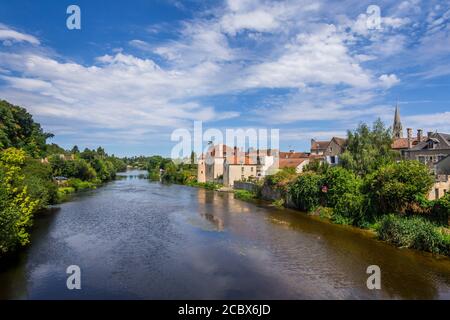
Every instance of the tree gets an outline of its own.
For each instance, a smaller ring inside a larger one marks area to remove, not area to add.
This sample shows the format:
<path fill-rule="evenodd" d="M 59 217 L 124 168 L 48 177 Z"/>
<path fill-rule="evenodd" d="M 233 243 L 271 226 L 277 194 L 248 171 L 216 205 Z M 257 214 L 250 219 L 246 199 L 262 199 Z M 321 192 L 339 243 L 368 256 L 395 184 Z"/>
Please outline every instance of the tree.
<path fill-rule="evenodd" d="M 338 202 L 346 193 L 353 194 L 357 194 L 361 193 L 361 188 L 363 180 L 351 171 L 341 167 L 332 167 L 327 170 L 324 179 L 324 184 L 328 187 L 327 194 L 327 205 L 331 207 L 335 207 Z"/>
<path fill-rule="evenodd" d="M 354 132 L 348 130 L 348 141 L 346 151 L 340 156 L 340 162 L 343 167 L 354 172 L 359 175 L 364 175 L 374 171 L 381 166 L 393 161 L 397 155 L 391 148 L 392 140 L 390 129 L 386 129 L 382 121 L 379 119 L 374 122 L 372 129 L 369 128 L 367 124 L 361 123 Z"/>
<path fill-rule="evenodd" d="M 23 246 L 29 243 L 29 238 L 28 227 L 30 227 L 32 222 L 32 216 L 39 204 L 39 200 L 32 200 L 28 193 L 27 186 L 23 185 L 24 176 L 22 169 L 25 162 L 25 151 L 14 148 L 8 148 L 0 153 L 0 255 L 7 253 L 19 246 Z"/>
<path fill-rule="evenodd" d="M 299 176 L 296 180 L 289 185 L 288 189 L 288 193 L 292 198 L 297 207 L 301 210 L 307 211 L 311 211 L 320 205 L 321 200 L 322 196 L 322 188 L 324 180 L 323 176 L 314 172 L 305 172 Z"/>
<path fill-rule="evenodd" d="M 80 151 L 77 145 L 74 145 L 74 146 L 71 151 L 72 154 L 79 154 L 80 152 Z"/>
<path fill-rule="evenodd" d="M 419 198 L 423 198 L 430 190 L 434 181 L 429 169 L 423 164 L 417 161 L 401 161 L 397 163 L 390 163 L 381 167 L 366 178 L 366 193 L 371 197 L 373 206 L 375 211 L 380 214 L 395 213 L 408 213 Z"/>
<path fill-rule="evenodd" d="M 0 149 L 4 149 L 12 147 L 24 149 L 31 157 L 40 157 L 45 155 L 47 139 L 53 137 L 54 134 L 44 133 L 39 123 L 35 123 L 31 115 L 25 109 L 2 100 L 0 103 L 0 119 L 2 120 L 0 126 Z"/>

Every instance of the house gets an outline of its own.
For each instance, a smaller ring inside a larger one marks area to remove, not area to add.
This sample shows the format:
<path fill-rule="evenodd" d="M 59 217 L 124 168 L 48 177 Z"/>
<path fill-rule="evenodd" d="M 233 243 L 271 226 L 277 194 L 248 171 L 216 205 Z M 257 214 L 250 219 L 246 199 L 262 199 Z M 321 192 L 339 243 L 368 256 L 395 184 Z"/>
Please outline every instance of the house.
<path fill-rule="evenodd" d="M 407 128 L 407 136 L 406 138 L 400 137 L 402 138 L 394 138 L 391 147 L 394 150 L 399 151 L 402 157 L 406 156 L 405 155 L 405 151 L 414 147 L 420 142 L 424 141 L 426 139 L 423 135 L 423 130 L 418 128 L 416 136 L 412 136 L 412 128 Z"/>
<path fill-rule="evenodd" d="M 450 175 L 450 156 L 447 156 L 439 161 L 435 164 L 435 168 L 434 170 L 437 175 Z"/>
<path fill-rule="evenodd" d="M 258 166 L 257 162 L 253 160 L 250 156 L 246 155 L 243 157 L 241 157 L 237 154 L 233 156 L 226 159 L 224 167 L 223 181 L 224 185 L 228 187 L 232 187 L 235 181 L 243 181 L 247 179 L 256 179 L 257 175 Z"/>
<path fill-rule="evenodd" d="M 347 139 L 337 137 L 333 137 L 330 141 L 318 141 L 314 139 L 311 139 L 311 156 L 322 156 L 325 162 L 331 165 L 337 165 L 339 162 L 339 156 L 344 152 L 347 143 Z"/>
<path fill-rule="evenodd" d="M 198 171 L 197 178 L 198 182 L 217 182 L 221 183 L 223 178 L 223 174 L 225 158 L 229 155 L 233 153 L 233 148 L 229 147 L 224 144 L 219 144 L 210 146 L 205 154 L 202 154 L 198 160 Z"/>
<path fill-rule="evenodd" d="M 279 156 L 278 150 L 274 149 L 249 149 L 246 153 L 236 147 L 234 147 L 232 153 L 226 157 L 224 164 L 223 182 L 225 186 L 233 186 L 235 181 L 241 181 L 249 179 L 252 180 L 258 180 L 268 175 L 273 174 L 278 170 Z"/>
<path fill-rule="evenodd" d="M 441 133 L 435 132 L 428 132 L 427 136 L 415 145 L 410 148 L 403 151 L 403 155 L 405 159 L 410 160 L 417 160 L 427 165 L 430 169 L 434 171 L 434 167 L 436 164 L 450 155 L 450 134 Z"/>
<path fill-rule="evenodd" d="M 431 190 L 428 195 L 428 200 L 434 200 L 439 199 L 445 195 L 446 193 L 450 192 L 450 175 L 436 175 L 435 183 L 434 184 Z"/>
<path fill-rule="evenodd" d="M 284 158 L 279 160 L 279 167 L 280 169 L 291 168 L 295 168 L 296 173 L 300 173 L 303 172 L 305 166 L 310 163 L 310 159 L 307 157 L 299 158 L 301 157 L 297 158 Z"/>

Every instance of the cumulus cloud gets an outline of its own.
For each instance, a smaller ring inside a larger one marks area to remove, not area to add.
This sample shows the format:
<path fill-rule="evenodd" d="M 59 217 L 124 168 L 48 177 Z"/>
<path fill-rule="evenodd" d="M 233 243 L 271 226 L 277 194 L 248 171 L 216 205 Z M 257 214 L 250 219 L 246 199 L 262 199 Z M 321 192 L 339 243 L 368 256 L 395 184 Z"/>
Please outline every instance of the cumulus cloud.
<path fill-rule="evenodd" d="M 384 86 L 387 88 L 389 88 L 400 82 L 400 81 L 395 74 L 384 74 L 379 77 L 379 78 Z"/>
<path fill-rule="evenodd" d="M 366 7 L 355 0 L 346 0 L 344 4 L 307 0 L 268 1 L 262 0 L 228 0 L 223 5 L 163 28 L 171 27 L 170 37 L 153 41 L 162 28 L 158 25 L 145 28 L 151 41 L 141 34 L 120 44 L 125 48 L 118 51 L 99 51 L 94 63 L 82 65 L 71 61 L 69 57 L 55 57 L 29 50 L 14 51 L 13 46 L 0 53 L 0 78 L 4 84 L 0 89 L 1 96 L 23 104 L 39 115 L 45 117 L 48 125 L 67 134 L 83 131 L 78 127 L 99 129 L 89 133 L 99 139 L 117 136 L 134 136 L 136 140 L 181 126 L 185 127 L 194 120 L 215 121 L 239 117 L 242 112 L 229 96 L 250 94 L 263 96 L 272 89 L 281 89 L 289 93 L 277 95 L 277 103 L 265 103 L 269 98 L 261 100 L 261 105 L 251 106 L 243 119 L 265 124 L 268 120 L 281 124 L 309 121 L 326 121 L 345 122 L 349 119 L 369 118 L 391 110 L 376 102 L 376 97 L 399 83 L 397 65 L 413 62 L 419 65 L 431 56 L 445 57 L 448 53 L 448 9 L 436 7 L 429 13 L 424 35 L 420 39 L 412 38 L 411 34 L 419 34 L 412 21 L 414 16 L 422 14 L 418 0 L 409 0 L 390 6 L 381 1 L 381 29 L 368 30 Z M 36 37 L 0 25 L 0 40 L 7 44 L 41 45 Z M 427 69 L 434 74 L 448 73 L 447 68 Z M 216 96 L 221 96 L 223 104 L 219 107 L 212 102 Z M 404 57 L 407 49 L 421 54 Z M 60 121 L 69 124 L 62 127 Z"/>

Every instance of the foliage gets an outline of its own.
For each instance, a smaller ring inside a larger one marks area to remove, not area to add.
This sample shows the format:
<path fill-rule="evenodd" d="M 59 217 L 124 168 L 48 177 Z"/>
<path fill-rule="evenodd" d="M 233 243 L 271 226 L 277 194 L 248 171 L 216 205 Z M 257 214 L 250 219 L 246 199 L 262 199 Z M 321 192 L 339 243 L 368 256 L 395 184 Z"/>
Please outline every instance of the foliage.
<path fill-rule="evenodd" d="M 198 187 L 203 188 L 209 190 L 217 190 L 221 188 L 223 186 L 220 184 L 210 182 L 200 183 L 194 180 L 186 182 L 186 185 L 194 187 Z"/>
<path fill-rule="evenodd" d="M 321 174 L 325 174 L 328 170 L 330 167 L 330 165 L 328 163 L 321 161 L 317 159 L 313 159 L 312 161 L 305 165 L 303 172 L 304 171 L 312 171 Z"/>
<path fill-rule="evenodd" d="M 361 192 L 361 188 L 363 180 L 351 171 L 341 167 L 330 167 L 326 172 L 324 176 L 324 183 L 327 187 L 327 205 L 330 207 L 335 207 L 338 203 L 341 198 L 347 193 L 352 194 L 358 194 Z"/>
<path fill-rule="evenodd" d="M 366 223 L 369 218 L 366 214 L 366 197 L 360 193 L 355 193 L 347 192 L 340 196 L 336 203 L 334 207 L 333 216 L 332 220 L 337 223 L 344 224 L 349 224 L 361 226 Z"/>
<path fill-rule="evenodd" d="M 348 130 L 348 140 L 346 150 L 340 157 L 340 162 L 343 167 L 354 172 L 359 175 L 364 175 L 372 172 L 376 170 L 381 166 L 385 165 L 391 162 L 396 158 L 397 154 L 391 150 L 392 139 L 390 129 L 386 129 L 382 121 L 379 119 L 374 122 L 372 129 L 371 130 L 367 124 L 361 123 L 354 132 Z"/>
<path fill-rule="evenodd" d="M 265 182 L 268 186 L 272 186 L 282 191 L 286 191 L 286 187 L 289 182 L 293 179 L 299 175 L 296 172 L 295 168 L 285 168 L 280 170 L 276 173 L 274 175 L 270 175 L 266 177 Z"/>
<path fill-rule="evenodd" d="M 22 183 L 23 187 L 27 187 L 28 192 L 31 198 L 39 200 L 38 209 L 41 209 L 50 204 L 54 204 L 58 201 L 57 190 L 57 186 L 52 180 L 52 169 L 49 164 L 43 163 L 37 159 L 27 158 L 24 164 L 23 171 L 24 179 Z"/>
<path fill-rule="evenodd" d="M 320 205 L 322 197 L 322 191 L 321 189 L 323 185 L 324 179 L 322 175 L 312 172 L 305 172 L 297 177 L 294 181 L 289 184 L 288 188 L 288 192 L 295 204 L 300 210 L 307 211 L 311 211 Z"/>
<path fill-rule="evenodd" d="M 436 225 L 424 219 L 417 217 L 402 217 L 390 214 L 383 217 L 378 232 L 379 238 L 400 247 L 405 247 L 446 255 L 450 255 L 450 240 Z"/>
<path fill-rule="evenodd" d="M 68 180 L 68 186 L 72 188 L 76 191 L 79 191 L 87 189 L 92 189 L 96 188 L 97 183 L 89 181 L 84 181 L 80 179 L 76 178 L 73 178 Z"/>
<path fill-rule="evenodd" d="M 241 200 L 248 201 L 256 198 L 256 194 L 252 192 L 251 191 L 238 189 L 239 190 L 234 190 L 234 197 Z"/>
<path fill-rule="evenodd" d="M 371 198 L 371 202 L 374 210 L 380 214 L 384 214 L 392 212 L 400 213 L 411 212 L 411 205 L 416 202 L 418 198 L 427 194 L 433 183 L 433 179 L 429 172 L 428 168 L 424 165 L 417 161 L 401 161 L 396 163 L 390 163 L 383 166 L 367 177 L 366 192 Z"/>
<path fill-rule="evenodd" d="M 435 201 L 434 201 L 431 213 L 431 217 L 433 220 L 439 224 L 443 225 L 447 225 L 449 220 L 450 212 L 450 193 L 447 193 L 445 196 Z"/>
<path fill-rule="evenodd" d="M 32 199 L 28 193 L 27 186 L 23 184 L 24 179 L 23 168 L 25 161 L 26 155 L 24 151 L 13 148 L 8 148 L 0 153 L 0 256 L 11 251 L 20 246 L 23 246 L 29 243 L 29 233 L 26 231 L 32 222 L 32 216 L 39 206 L 39 200 Z"/>
<path fill-rule="evenodd" d="M 43 156 L 46 151 L 46 138 L 54 137 L 52 134 L 44 133 L 40 125 L 34 122 L 32 116 L 23 108 L 11 104 L 2 100 L 0 102 L 0 149 L 4 149 L 12 147 L 25 150 L 27 154 L 33 157 Z"/>

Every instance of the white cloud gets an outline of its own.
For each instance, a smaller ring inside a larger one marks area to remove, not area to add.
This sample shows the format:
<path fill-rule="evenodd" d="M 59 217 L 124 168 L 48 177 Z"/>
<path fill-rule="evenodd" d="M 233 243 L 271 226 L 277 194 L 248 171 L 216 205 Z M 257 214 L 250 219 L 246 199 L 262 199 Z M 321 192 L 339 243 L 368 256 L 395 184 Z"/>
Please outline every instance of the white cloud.
<path fill-rule="evenodd" d="M 27 42 L 34 45 L 39 45 L 40 41 L 35 37 L 31 35 L 19 32 L 12 29 L 2 24 L 0 24 L 0 40 L 4 40 L 6 45 L 11 45 L 13 41 L 14 42 Z"/>
<path fill-rule="evenodd" d="M 395 74 L 384 74 L 379 77 L 379 78 L 382 82 L 383 85 L 387 88 L 389 88 L 399 83 L 400 81 Z"/>

